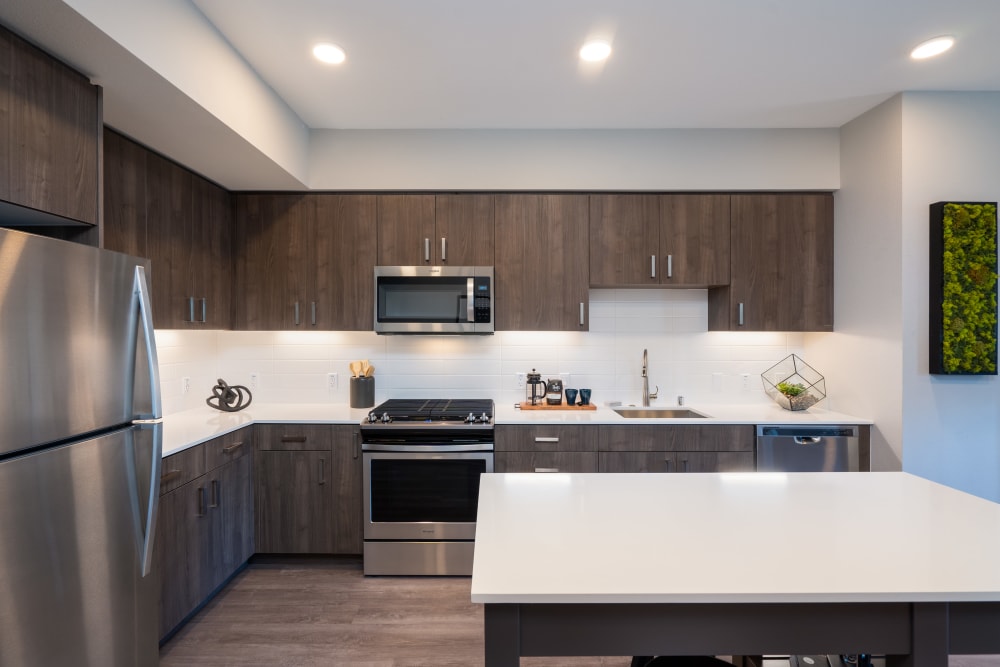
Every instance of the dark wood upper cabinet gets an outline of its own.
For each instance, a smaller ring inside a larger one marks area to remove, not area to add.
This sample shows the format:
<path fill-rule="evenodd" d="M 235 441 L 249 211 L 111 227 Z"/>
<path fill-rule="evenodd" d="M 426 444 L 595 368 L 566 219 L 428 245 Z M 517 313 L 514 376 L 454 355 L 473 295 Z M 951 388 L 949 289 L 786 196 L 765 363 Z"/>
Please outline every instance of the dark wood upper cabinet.
<path fill-rule="evenodd" d="M 435 196 L 430 194 L 393 194 L 378 196 L 377 226 L 378 230 L 378 265 L 397 266 L 413 266 L 434 264 L 435 252 L 434 248 L 435 234 Z"/>
<path fill-rule="evenodd" d="M 376 195 L 297 194 L 241 194 L 236 196 L 236 217 L 237 283 L 236 328 L 252 330 L 371 330 L 373 317 L 373 273 L 376 255 Z"/>
<path fill-rule="evenodd" d="M 101 137 L 100 90 L 80 74 L 12 33 L 0 28 L 0 185 L 0 199 L 22 206 L 92 225 L 98 224 L 100 170 L 98 149 Z"/>
<path fill-rule="evenodd" d="M 149 258 L 155 327 L 173 329 L 196 328 L 223 329 L 231 327 L 232 241 L 232 197 L 226 190 L 111 130 L 104 130 L 104 199 L 105 203 L 104 248 Z"/>
<path fill-rule="evenodd" d="M 731 196 L 732 219 L 731 244 L 731 280 L 730 285 L 709 290 L 709 330 L 799 331 L 833 331 L 833 199 L 830 193 L 815 194 L 751 194 Z"/>
<path fill-rule="evenodd" d="M 659 196 L 660 239 L 658 272 L 663 286 L 704 287 L 729 284 L 730 275 L 730 196 L 726 194 L 668 194 Z"/>
<path fill-rule="evenodd" d="M 702 287 L 729 283 L 730 212 L 729 196 L 714 194 L 678 194 L 652 195 L 630 194 L 603 194 L 590 196 L 590 284 L 595 287 L 644 286 Z"/>
<path fill-rule="evenodd" d="M 586 331 L 589 326 L 589 255 L 588 194 L 503 194 L 495 196 L 496 218 L 496 262 L 495 313 L 497 330 L 559 330 Z"/>
<path fill-rule="evenodd" d="M 494 262 L 494 199 L 492 194 L 390 194 L 378 196 L 378 265 L 398 266 L 442 265 L 463 266 L 492 266 Z"/>
<path fill-rule="evenodd" d="M 435 196 L 435 227 L 434 256 L 438 264 L 457 266 L 493 266 L 495 261 L 494 228 L 494 196 L 490 194 L 443 194 Z"/>
<path fill-rule="evenodd" d="M 659 285 L 662 268 L 657 266 L 660 243 L 660 228 L 659 197 L 655 195 L 617 194 L 590 195 L 589 227 L 590 231 L 590 285 L 595 287 Z"/>

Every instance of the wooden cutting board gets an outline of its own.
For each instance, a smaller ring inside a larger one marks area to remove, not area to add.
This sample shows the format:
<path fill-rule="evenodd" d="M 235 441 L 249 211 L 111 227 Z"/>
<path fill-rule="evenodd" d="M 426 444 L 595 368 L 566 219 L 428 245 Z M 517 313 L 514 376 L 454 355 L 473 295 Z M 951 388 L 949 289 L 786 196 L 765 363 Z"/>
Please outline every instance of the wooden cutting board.
<path fill-rule="evenodd" d="M 525 410 L 588 410 L 592 411 L 597 409 L 596 405 L 592 403 L 585 405 L 567 405 L 565 399 L 561 405 L 550 405 L 546 403 L 535 405 L 525 402 L 520 402 L 520 409 Z"/>

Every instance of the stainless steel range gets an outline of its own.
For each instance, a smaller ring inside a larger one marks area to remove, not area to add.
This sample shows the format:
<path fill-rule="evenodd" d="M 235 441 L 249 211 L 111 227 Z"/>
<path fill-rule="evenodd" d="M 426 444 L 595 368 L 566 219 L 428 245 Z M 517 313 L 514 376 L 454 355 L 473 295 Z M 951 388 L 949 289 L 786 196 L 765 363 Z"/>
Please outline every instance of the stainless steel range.
<path fill-rule="evenodd" d="M 480 475 L 494 469 L 494 401 L 486 399 L 399 399 L 386 401 L 373 409 L 361 425 L 364 472 L 364 570 L 366 575 L 471 575 Z"/>

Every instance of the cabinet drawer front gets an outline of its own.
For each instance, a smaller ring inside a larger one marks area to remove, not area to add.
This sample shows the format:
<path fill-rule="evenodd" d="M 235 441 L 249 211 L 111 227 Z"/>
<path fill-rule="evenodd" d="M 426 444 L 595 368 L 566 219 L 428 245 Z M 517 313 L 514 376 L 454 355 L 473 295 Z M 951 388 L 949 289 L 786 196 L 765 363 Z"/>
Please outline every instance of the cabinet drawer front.
<path fill-rule="evenodd" d="M 634 451 L 639 452 L 650 451 L 700 451 L 704 452 L 729 451 L 752 452 L 754 447 L 754 427 L 750 425 L 684 425 L 670 426 L 648 425 L 600 426 L 600 450 L 620 452 Z"/>
<path fill-rule="evenodd" d="M 597 429 L 592 426 L 548 424 L 537 425 L 498 425 L 495 430 L 495 451 L 546 451 L 557 452 L 561 451 L 586 452 L 597 451 L 598 437 Z"/>
<path fill-rule="evenodd" d="M 257 424 L 256 429 L 256 445 L 259 450 L 304 451 L 328 451 L 332 448 L 333 430 L 331 425 L 287 424 Z"/>
<path fill-rule="evenodd" d="M 163 460 L 161 468 L 160 491 L 161 496 L 193 480 L 206 473 L 206 457 L 204 444 L 199 444 L 167 457 Z"/>
<path fill-rule="evenodd" d="M 496 454 L 494 463 L 496 472 L 536 472 L 540 473 L 555 472 L 590 473 L 598 471 L 598 456 L 596 452 L 540 452 L 504 452 Z"/>
<path fill-rule="evenodd" d="M 599 471 L 615 473 L 673 473 L 678 471 L 675 454 L 671 452 L 643 452 L 632 451 L 628 452 L 599 452 Z"/>
<path fill-rule="evenodd" d="M 252 444 L 251 438 L 252 430 L 249 426 L 224 435 L 204 443 L 206 459 L 206 469 L 210 471 L 228 462 L 243 457 L 250 451 Z"/>

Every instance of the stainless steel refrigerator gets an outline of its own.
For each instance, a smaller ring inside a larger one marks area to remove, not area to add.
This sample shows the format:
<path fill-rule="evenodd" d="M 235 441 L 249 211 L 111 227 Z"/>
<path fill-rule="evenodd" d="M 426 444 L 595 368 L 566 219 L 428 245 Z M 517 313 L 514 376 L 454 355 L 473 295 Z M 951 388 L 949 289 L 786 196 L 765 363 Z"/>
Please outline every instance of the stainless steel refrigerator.
<path fill-rule="evenodd" d="M 158 664 L 157 609 L 158 584 L 151 572 L 162 450 L 157 362 L 146 274 L 147 260 L 0 228 L 0 664 L 4 667 L 144 667 Z"/>

